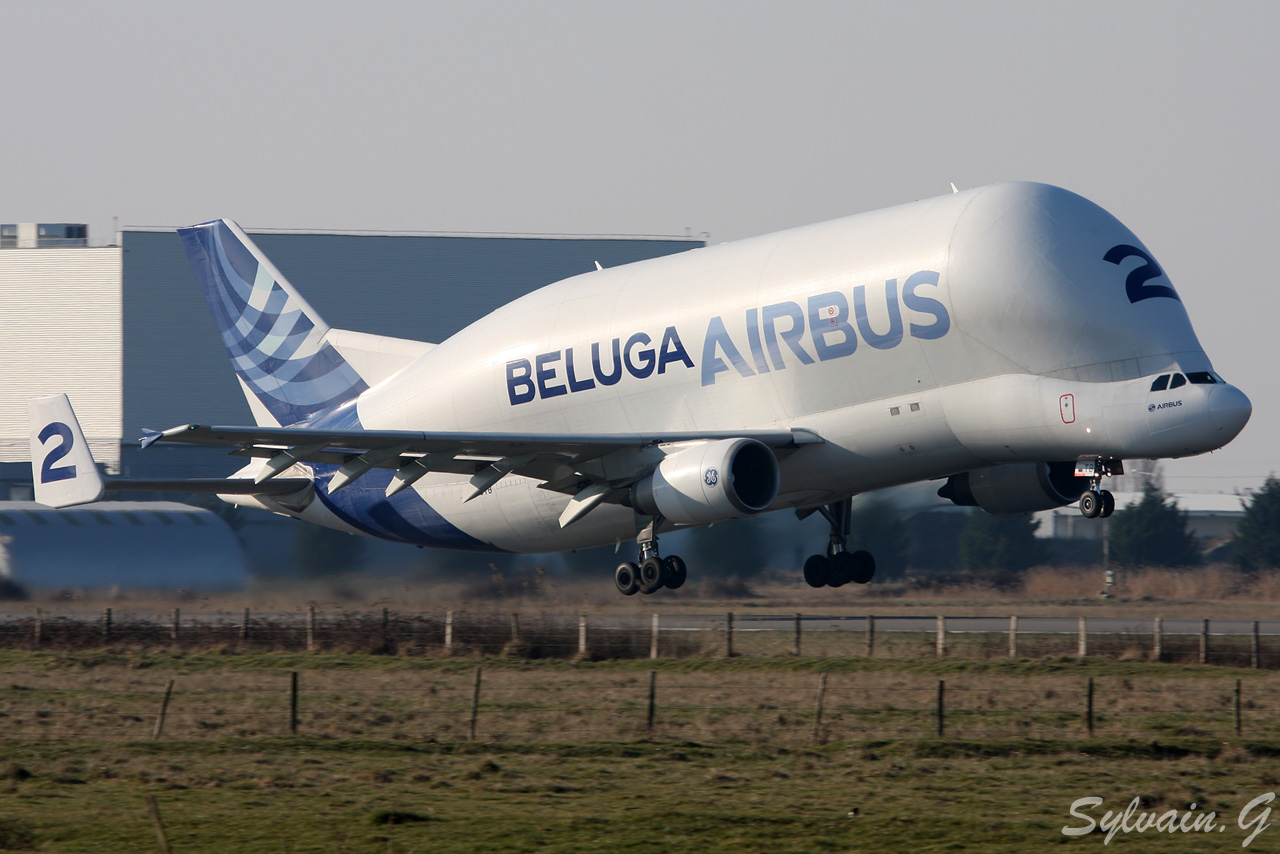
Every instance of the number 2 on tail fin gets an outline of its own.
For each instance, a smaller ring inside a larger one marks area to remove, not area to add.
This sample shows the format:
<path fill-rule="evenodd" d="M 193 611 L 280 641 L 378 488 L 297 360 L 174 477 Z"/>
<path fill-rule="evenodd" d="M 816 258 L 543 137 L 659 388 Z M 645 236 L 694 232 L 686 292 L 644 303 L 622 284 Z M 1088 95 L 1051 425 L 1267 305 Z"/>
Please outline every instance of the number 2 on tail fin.
<path fill-rule="evenodd" d="M 76 465 L 55 466 L 54 464 L 68 455 L 71 451 L 74 443 L 73 432 L 69 426 L 61 422 L 51 422 L 37 435 L 41 443 L 46 444 L 53 438 L 61 438 L 61 443 L 56 446 L 45 456 L 40 473 L 40 483 L 49 483 L 76 478 Z"/>

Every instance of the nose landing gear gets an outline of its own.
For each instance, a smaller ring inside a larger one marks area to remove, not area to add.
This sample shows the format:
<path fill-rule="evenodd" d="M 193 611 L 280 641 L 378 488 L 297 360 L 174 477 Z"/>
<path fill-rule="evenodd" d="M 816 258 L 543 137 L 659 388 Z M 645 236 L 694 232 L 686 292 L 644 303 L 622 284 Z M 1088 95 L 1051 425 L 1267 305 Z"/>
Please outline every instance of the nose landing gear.
<path fill-rule="evenodd" d="M 1082 495 L 1079 502 L 1079 508 L 1082 515 L 1087 518 L 1110 517 L 1115 510 L 1115 500 L 1113 494 L 1107 490 L 1098 490 L 1091 488 Z"/>
<path fill-rule="evenodd" d="M 816 589 L 824 586 L 839 587 L 849 582 L 864 584 L 872 580 L 875 573 L 875 560 L 869 552 L 862 550 L 850 552 L 846 550 L 846 541 L 850 531 L 851 497 L 839 502 L 816 509 L 829 521 L 831 532 L 825 555 L 812 555 L 805 562 L 803 571 L 805 582 Z"/>
<path fill-rule="evenodd" d="M 1123 461 L 1093 456 L 1080 458 L 1076 461 L 1075 476 L 1089 478 L 1089 487 L 1082 495 L 1079 501 L 1080 512 L 1086 518 L 1110 517 L 1115 511 L 1115 497 L 1110 491 L 1098 489 L 1102 478 L 1123 474 Z"/>

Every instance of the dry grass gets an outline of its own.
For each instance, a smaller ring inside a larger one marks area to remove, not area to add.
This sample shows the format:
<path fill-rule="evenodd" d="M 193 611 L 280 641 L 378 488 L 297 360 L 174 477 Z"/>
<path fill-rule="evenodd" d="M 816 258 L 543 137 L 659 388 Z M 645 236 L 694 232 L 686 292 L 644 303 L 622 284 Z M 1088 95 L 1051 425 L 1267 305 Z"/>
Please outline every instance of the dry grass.
<path fill-rule="evenodd" d="M 820 663 L 807 661 L 808 670 L 759 668 L 757 662 L 721 663 L 712 669 L 656 670 L 654 728 L 648 728 L 650 672 L 636 667 L 588 666 L 547 668 L 487 667 L 482 671 L 476 735 L 480 741 L 557 743 L 656 739 L 803 745 L 813 742 Z M 183 670 L 178 667 L 59 669 L 8 668 L 0 697 L 0 732 L 10 739 L 143 739 L 151 735 L 167 682 L 175 681 L 164 729 L 166 740 L 253 739 L 290 734 L 290 673 L 254 670 Z M 1089 670 L 1064 661 L 1061 667 L 968 671 L 962 663 L 935 671 L 879 666 L 827 672 L 821 740 L 921 737 L 934 733 L 938 681 L 944 678 L 949 736 L 964 738 L 1015 737 L 1056 738 L 1083 736 L 1085 691 Z M 304 670 L 300 673 L 299 733 L 326 738 L 455 742 L 469 741 L 474 669 L 441 665 L 425 669 L 369 670 L 350 659 L 347 669 Z M 1207 676 L 1145 665 L 1129 674 L 1095 675 L 1096 731 L 1111 737 L 1232 734 L 1235 676 Z M 1248 734 L 1280 738 L 1280 673 L 1245 673 L 1244 706 Z"/>
<path fill-rule="evenodd" d="M 1034 604 L 1039 614 L 1161 613 L 1165 616 L 1201 616 L 1211 607 L 1213 616 L 1280 617 L 1280 572 L 1246 576 L 1222 564 L 1183 570 L 1158 569 L 1116 570 L 1117 584 L 1109 600 L 1098 596 L 1104 582 L 1099 566 L 1031 568 L 1016 585 L 996 587 L 980 576 L 921 576 L 907 582 L 890 581 L 815 590 L 804 584 L 797 569 L 766 573 L 744 580 L 694 577 L 682 590 L 623 598 L 616 593 L 607 572 L 590 579 L 555 577 L 534 572 L 525 580 L 496 577 L 462 582 L 349 576 L 329 581 L 264 582 L 244 592 L 197 596 L 175 591 L 64 591 L 34 596 L 30 601 L 9 604 L 10 611 L 102 611 L 106 606 L 136 613 L 163 613 L 180 606 L 185 614 L 237 614 L 245 607 L 256 613 L 293 614 L 301 621 L 309 604 L 325 612 L 372 611 L 386 607 L 398 612 L 470 611 L 642 616 L 656 610 L 670 613 L 739 610 L 775 612 L 892 614 L 924 608 L 977 615 L 1010 614 Z"/>

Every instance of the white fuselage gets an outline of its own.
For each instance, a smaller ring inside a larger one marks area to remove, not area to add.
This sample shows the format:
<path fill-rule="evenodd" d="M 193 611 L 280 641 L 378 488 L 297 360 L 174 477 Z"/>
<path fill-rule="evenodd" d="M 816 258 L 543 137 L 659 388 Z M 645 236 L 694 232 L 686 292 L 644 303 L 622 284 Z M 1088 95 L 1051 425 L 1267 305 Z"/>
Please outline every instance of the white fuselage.
<path fill-rule="evenodd" d="M 1193 455 L 1221 447 L 1242 428 L 1240 391 L 1221 383 L 1150 392 L 1154 375 L 1212 371 L 1181 303 L 1137 237 L 1102 209 L 1062 189 L 1013 182 L 579 276 L 535 291 L 473 324 L 360 396 L 356 409 L 365 429 L 539 433 L 644 433 L 804 428 L 824 440 L 780 456 L 781 488 L 774 509 L 829 503 L 851 494 L 1007 462 L 1072 460 L 1087 453 L 1122 459 Z M 470 503 L 466 478 L 435 472 L 412 487 L 450 526 L 495 549 L 524 552 L 558 551 L 634 538 L 638 520 L 629 508 L 606 504 L 565 529 L 557 523 L 569 497 L 511 475 Z M 300 515 L 312 521 L 343 527 L 318 501 Z"/>

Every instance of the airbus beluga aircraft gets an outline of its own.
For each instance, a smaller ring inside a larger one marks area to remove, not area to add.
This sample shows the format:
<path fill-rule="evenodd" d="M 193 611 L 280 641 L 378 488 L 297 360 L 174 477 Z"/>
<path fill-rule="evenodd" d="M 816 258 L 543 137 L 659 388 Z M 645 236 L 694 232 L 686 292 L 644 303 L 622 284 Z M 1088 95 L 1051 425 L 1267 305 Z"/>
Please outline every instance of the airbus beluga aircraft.
<path fill-rule="evenodd" d="M 1179 457 L 1213 451 L 1236 437 L 1252 413 L 1247 397 L 1216 374 L 1165 271 L 1134 234 L 1102 208 L 1068 191 L 1037 183 L 1003 183 L 819 224 L 579 275 L 522 296 L 436 345 L 331 329 L 233 221 L 219 220 L 178 230 L 256 420 L 256 426 L 185 425 L 145 435 L 141 441 L 221 446 L 248 463 L 227 480 L 164 482 L 101 478 L 65 395 L 30 402 L 36 500 L 57 507 L 96 501 L 106 488 L 198 492 L 357 534 L 427 546 L 532 554 L 636 540 L 639 554 L 615 567 L 614 581 L 623 595 L 680 587 L 687 575 L 682 559 L 659 554 L 659 534 L 779 509 L 821 513 L 830 523 L 830 539 L 804 565 L 804 580 L 815 588 L 871 580 L 875 559 L 848 542 L 851 495 L 920 480 L 941 480 L 940 496 L 994 513 L 1021 513 L 1078 502 L 1085 517 L 1110 515 L 1115 501 L 1101 484 L 1128 459 Z"/>

